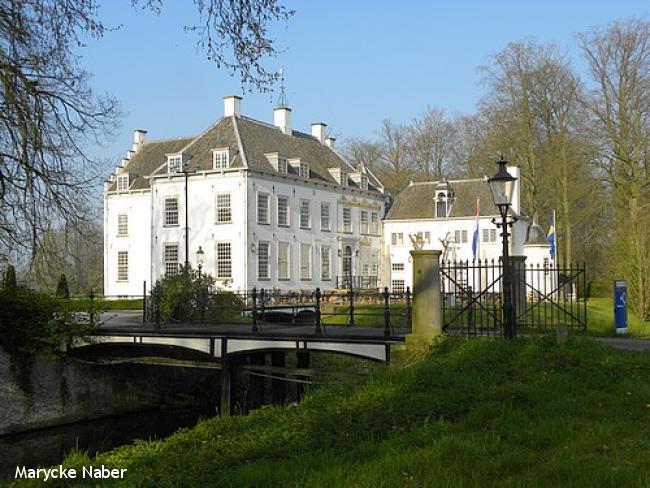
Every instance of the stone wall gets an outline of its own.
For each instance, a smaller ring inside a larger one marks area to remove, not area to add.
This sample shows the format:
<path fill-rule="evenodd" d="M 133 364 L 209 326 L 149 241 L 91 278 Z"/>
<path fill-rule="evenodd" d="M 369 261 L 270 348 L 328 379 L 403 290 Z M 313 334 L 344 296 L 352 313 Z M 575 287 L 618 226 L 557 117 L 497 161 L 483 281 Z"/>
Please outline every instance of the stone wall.
<path fill-rule="evenodd" d="M 219 397 L 219 370 L 126 364 L 118 365 L 100 365 L 86 364 L 71 358 L 63 359 L 49 359 L 37 356 L 18 356 L 10 355 L 0 348 L 0 435 L 150 409 L 192 398 L 215 399 Z"/>

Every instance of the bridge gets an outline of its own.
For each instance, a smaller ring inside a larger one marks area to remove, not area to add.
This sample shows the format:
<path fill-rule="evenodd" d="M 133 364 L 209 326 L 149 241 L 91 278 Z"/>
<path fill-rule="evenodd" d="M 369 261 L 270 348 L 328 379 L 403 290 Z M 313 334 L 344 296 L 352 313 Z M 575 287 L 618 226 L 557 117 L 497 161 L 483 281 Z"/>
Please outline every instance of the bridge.
<path fill-rule="evenodd" d="M 161 364 L 190 367 L 209 367 L 221 370 L 221 415 L 228 415 L 233 407 L 233 387 L 239 370 L 276 373 L 275 379 L 290 377 L 304 378 L 310 366 L 310 353 L 322 352 L 346 355 L 386 363 L 390 362 L 391 347 L 403 343 L 410 329 L 404 328 L 385 328 L 365 326 L 323 325 L 316 327 L 312 324 L 261 324 L 255 330 L 246 324 L 207 324 L 187 323 L 165 324 L 158 327 L 142 321 L 142 313 L 138 311 L 121 311 L 101 314 L 99 330 L 90 336 L 76 338 L 70 346 L 75 355 L 94 358 L 100 362 L 146 362 L 151 365 L 153 357 Z M 297 354 L 297 368 L 290 370 L 285 368 L 285 355 L 289 351 Z M 266 366 L 265 354 L 270 354 L 272 362 L 270 366 Z M 251 358 L 250 364 L 244 364 L 246 356 Z"/>

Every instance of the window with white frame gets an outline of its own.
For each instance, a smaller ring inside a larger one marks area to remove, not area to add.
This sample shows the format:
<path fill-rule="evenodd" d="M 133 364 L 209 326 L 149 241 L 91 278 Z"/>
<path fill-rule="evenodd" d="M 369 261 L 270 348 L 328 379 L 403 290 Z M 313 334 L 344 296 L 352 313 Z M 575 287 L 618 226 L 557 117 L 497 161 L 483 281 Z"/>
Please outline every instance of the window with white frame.
<path fill-rule="evenodd" d="M 229 149 L 220 149 L 213 152 L 213 169 L 221 169 L 228 168 L 230 164 L 229 155 Z"/>
<path fill-rule="evenodd" d="M 289 206 L 289 198 L 285 196 L 277 196 L 277 225 L 287 227 L 290 225 Z"/>
<path fill-rule="evenodd" d="M 258 279 L 262 280 L 266 280 L 270 279 L 270 264 L 269 260 L 270 254 L 270 242 L 259 242 L 257 247 L 258 251 Z"/>
<path fill-rule="evenodd" d="M 363 234 L 368 234 L 369 232 L 369 215 L 368 211 L 364 210 L 360 210 L 360 233 Z"/>
<path fill-rule="evenodd" d="M 278 262 L 277 264 L 278 280 L 286 280 L 290 279 L 290 244 L 287 242 L 278 242 Z"/>
<path fill-rule="evenodd" d="M 311 222 L 310 201 L 308 200 L 300 200 L 300 228 L 307 229 L 311 228 Z"/>
<path fill-rule="evenodd" d="M 118 251 L 117 256 L 117 281 L 128 281 L 128 251 Z"/>
<path fill-rule="evenodd" d="M 300 244 L 300 280 L 310 280 L 312 277 L 312 259 L 311 250 L 312 246 L 309 244 Z"/>
<path fill-rule="evenodd" d="M 374 252 L 371 254 L 372 264 L 372 276 L 378 276 L 379 252 Z"/>
<path fill-rule="evenodd" d="M 232 223 L 231 197 L 231 193 L 216 193 L 216 223 Z"/>
<path fill-rule="evenodd" d="M 164 226 L 179 226 L 179 218 L 178 197 L 165 197 L 164 202 Z"/>
<path fill-rule="evenodd" d="M 176 173 L 182 171 L 183 162 L 182 155 L 174 155 L 168 156 L 167 163 L 167 167 L 168 173 Z"/>
<path fill-rule="evenodd" d="M 321 280 L 327 280 L 331 279 L 331 246 L 321 246 Z"/>
<path fill-rule="evenodd" d="M 403 245 L 403 241 L 404 241 L 403 237 L 403 233 L 391 233 L 391 245 Z"/>
<path fill-rule="evenodd" d="M 467 243 L 468 241 L 468 231 L 466 230 L 455 230 L 454 237 L 455 244 L 456 243 Z"/>
<path fill-rule="evenodd" d="M 309 178 L 310 176 L 310 168 L 309 163 L 305 162 L 300 162 L 299 169 L 299 176 L 305 178 Z"/>
<path fill-rule="evenodd" d="M 372 212 L 371 215 L 371 234 L 376 235 L 380 234 L 379 233 L 379 223 L 378 212 Z"/>
<path fill-rule="evenodd" d="M 257 224 L 270 224 L 270 210 L 269 205 L 270 199 L 268 193 L 258 193 L 257 198 Z"/>
<path fill-rule="evenodd" d="M 368 176 L 364 175 L 361 175 L 360 182 L 360 189 L 364 190 L 368 190 Z"/>
<path fill-rule="evenodd" d="M 405 268 L 404 263 L 397 262 L 393 262 L 392 265 L 392 271 L 404 271 Z"/>
<path fill-rule="evenodd" d="M 128 215 L 126 214 L 118 214 L 118 222 L 117 235 L 120 236 L 127 236 L 128 234 Z"/>
<path fill-rule="evenodd" d="M 321 203 L 320 216 L 320 226 L 322 231 L 328 231 L 331 229 L 330 224 L 330 207 L 329 203 Z"/>
<path fill-rule="evenodd" d="M 232 253 L 231 242 L 216 242 L 216 279 L 228 279 L 232 278 Z"/>
<path fill-rule="evenodd" d="M 343 215 L 343 232 L 352 232 L 352 209 L 349 207 L 343 207 L 342 211 Z"/>
<path fill-rule="evenodd" d="M 392 280 L 391 283 L 392 292 L 395 293 L 403 293 L 405 290 L 405 280 L 401 279 L 399 280 Z"/>
<path fill-rule="evenodd" d="M 164 266 L 165 276 L 173 276 L 178 274 L 179 270 L 179 248 L 178 243 L 165 243 L 163 249 L 163 262 Z"/>
<path fill-rule="evenodd" d="M 493 229 L 486 228 L 482 229 L 482 242 L 487 243 L 495 243 L 496 241 L 496 229 Z"/>
<path fill-rule="evenodd" d="M 278 173 L 285 174 L 289 173 L 288 172 L 288 163 L 287 159 L 282 157 L 278 157 L 277 165 L 277 169 Z"/>
<path fill-rule="evenodd" d="M 125 191 L 129 190 L 130 184 L 129 174 L 125 174 L 117 177 L 117 190 L 120 191 Z"/>
<path fill-rule="evenodd" d="M 426 244 L 430 244 L 431 242 L 431 236 L 429 231 L 425 231 L 424 234 L 424 241 Z"/>

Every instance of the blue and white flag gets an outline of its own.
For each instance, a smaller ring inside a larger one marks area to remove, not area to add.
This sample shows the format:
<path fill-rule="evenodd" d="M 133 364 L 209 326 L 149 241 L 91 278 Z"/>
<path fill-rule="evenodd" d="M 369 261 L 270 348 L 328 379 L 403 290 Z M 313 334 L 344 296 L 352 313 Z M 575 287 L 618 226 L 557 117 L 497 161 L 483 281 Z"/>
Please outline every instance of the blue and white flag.
<path fill-rule="evenodd" d="M 555 260 L 556 252 L 556 224 L 555 211 L 554 209 L 550 227 L 547 238 L 550 248 L 550 255 L 553 260 Z"/>
<path fill-rule="evenodd" d="M 477 197 L 476 208 L 476 221 L 475 228 L 472 241 L 472 245 L 473 257 L 475 261 L 478 257 L 480 252 L 480 244 L 479 225 L 480 205 L 480 201 Z"/>

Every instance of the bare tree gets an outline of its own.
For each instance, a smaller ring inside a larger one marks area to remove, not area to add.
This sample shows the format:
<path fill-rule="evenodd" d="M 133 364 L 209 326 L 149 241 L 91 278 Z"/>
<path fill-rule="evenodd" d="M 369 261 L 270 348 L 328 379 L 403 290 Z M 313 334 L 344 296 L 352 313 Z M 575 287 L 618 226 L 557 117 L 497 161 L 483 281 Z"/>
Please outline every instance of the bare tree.
<path fill-rule="evenodd" d="M 434 107 L 428 107 L 424 114 L 419 118 L 414 119 L 408 130 L 408 143 L 409 157 L 421 175 L 425 180 L 442 179 L 452 170 L 454 148 L 457 144 L 457 131 L 455 126 L 442 109 Z"/>
<path fill-rule="evenodd" d="M 378 173 L 384 178 L 386 187 L 394 196 L 407 186 L 413 175 L 413 164 L 409 157 L 408 135 L 408 131 L 406 127 L 402 125 L 396 124 L 389 119 L 384 119 L 382 123 L 379 133 L 381 141 L 382 152 L 381 153 L 381 166 Z"/>
<path fill-rule="evenodd" d="M 381 144 L 375 141 L 358 138 L 349 138 L 344 145 L 342 151 L 347 161 L 356 166 L 361 164 L 374 171 L 380 168 L 382 157 L 382 148 Z"/>
<path fill-rule="evenodd" d="M 614 218 L 614 252 L 617 272 L 628 279 L 631 297 L 638 315 L 650 317 L 650 209 L 650 165 L 649 161 L 650 127 L 650 22 L 643 20 L 631 20 L 626 22 L 615 22 L 604 28 L 595 28 L 578 36 L 582 51 L 588 62 L 591 76 L 595 86 L 586 100 L 586 105 L 593 115 L 597 135 L 602 142 L 600 164 L 607 177 L 607 184 L 611 187 Z"/>

